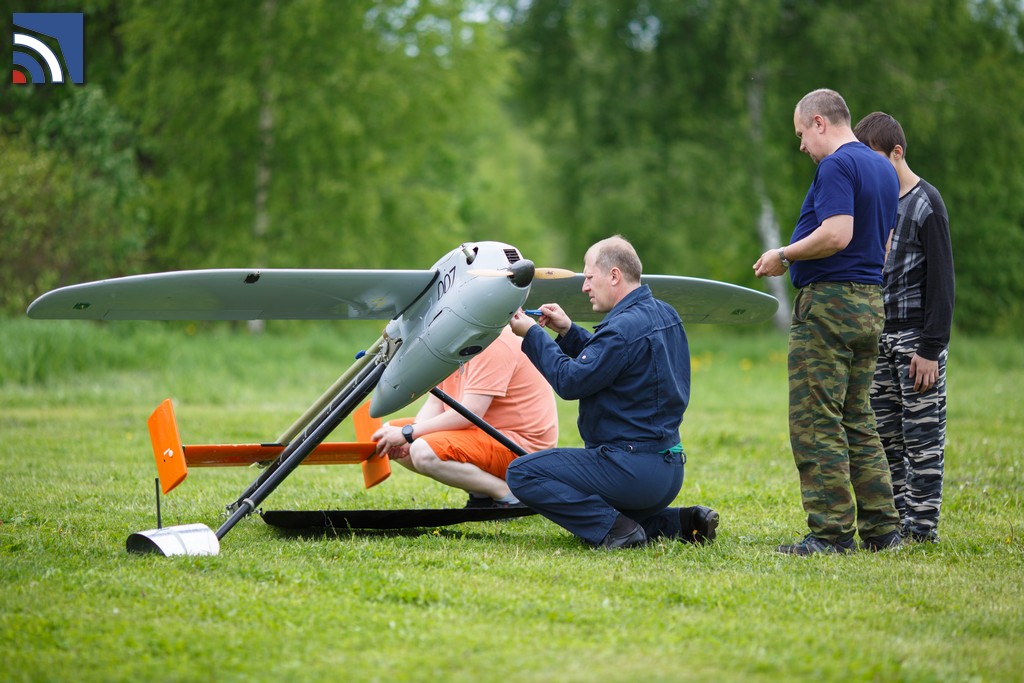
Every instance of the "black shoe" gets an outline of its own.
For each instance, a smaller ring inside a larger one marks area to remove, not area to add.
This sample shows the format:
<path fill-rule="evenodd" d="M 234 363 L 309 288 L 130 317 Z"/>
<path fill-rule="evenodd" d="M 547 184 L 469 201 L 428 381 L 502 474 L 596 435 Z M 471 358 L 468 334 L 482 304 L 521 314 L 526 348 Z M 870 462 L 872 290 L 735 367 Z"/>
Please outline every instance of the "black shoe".
<path fill-rule="evenodd" d="M 862 545 L 863 549 L 873 552 L 877 552 L 892 549 L 897 549 L 904 545 L 904 539 L 899 529 L 879 536 L 862 539 Z"/>
<path fill-rule="evenodd" d="M 599 545 L 599 547 L 610 550 L 622 548 L 638 547 L 646 544 L 648 540 L 646 534 L 641 526 L 631 519 L 620 513 L 612 527 Z"/>
<path fill-rule="evenodd" d="M 697 544 L 707 544 L 713 542 L 717 535 L 717 528 L 720 522 L 720 516 L 718 512 L 708 507 L 699 505 L 690 507 L 679 507 L 678 511 L 680 530 L 676 540 Z"/>
<path fill-rule="evenodd" d="M 693 506 L 691 521 L 693 528 L 691 535 L 691 541 L 697 544 L 709 544 L 713 542 L 717 535 L 717 530 L 720 520 L 720 516 L 718 512 L 706 506 Z"/>
<path fill-rule="evenodd" d="M 923 544 L 928 543 L 932 544 L 940 542 L 937 532 L 933 531 L 924 534 L 913 532 L 908 532 L 904 538 L 904 543 L 919 543 Z"/>
<path fill-rule="evenodd" d="M 903 538 L 905 543 L 938 543 L 940 539 L 935 528 L 924 530 L 914 527 L 904 524 L 902 531 Z"/>
<path fill-rule="evenodd" d="M 855 545 L 852 539 L 843 541 L 829 542 L 809 534 L 799 543 L 778 546 L 777 551 L 781 553 L 802 556 L 807 556 L 820 553 L 837 554 L 846 554 L 855 550 Z"/>

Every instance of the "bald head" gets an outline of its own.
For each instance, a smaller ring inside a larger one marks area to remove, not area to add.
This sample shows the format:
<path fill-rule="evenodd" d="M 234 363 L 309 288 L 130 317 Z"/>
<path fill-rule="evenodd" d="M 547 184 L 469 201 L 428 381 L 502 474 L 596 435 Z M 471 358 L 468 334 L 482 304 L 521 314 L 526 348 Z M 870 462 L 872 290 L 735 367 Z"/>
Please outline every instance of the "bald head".
<path fill-rule="evenodd" d="M 640 287 L 641 263 L 631 244 L 619 235 L 597 242 L 588 249 L 584 261 L 584 281 L 582 290 L 590 299 L 594 312 L 608 312 L 632 291 Z"/>
<path fill-rule="evenodd" d="M 585 261 L 591 263 L 603 273 L 607 274 L 613 268 L 618 268 L 622 275 L 624 280 L 631 284 L 639 284 L 642 271 L 642 264 L 633 246 L 619 234 L 597 242 L 589 248 L 585 256 Z"/>
<path fill-rule="evenodd" d="M 851 126 L 851 114 L 844 99 L 838 92 L 828 89 L 819 89 L 806 94 L 799 102 L 796 107 L 797 115 L 805 125 L 810 125 L 812 118 L 816 115 L 820 115 L 826 118 L 830 123 Z"/>
<path fill-rule="evenodd" d="M 850 126 L 851 116 L 845 101 L 839 93 L 828 89 L 818 89 L 807 94 L 798 103 L 794 112 L 794 132 L 800 140 L 800 150 L 810 156 L 816 164 L 843 145 L 857 140 Z"/>

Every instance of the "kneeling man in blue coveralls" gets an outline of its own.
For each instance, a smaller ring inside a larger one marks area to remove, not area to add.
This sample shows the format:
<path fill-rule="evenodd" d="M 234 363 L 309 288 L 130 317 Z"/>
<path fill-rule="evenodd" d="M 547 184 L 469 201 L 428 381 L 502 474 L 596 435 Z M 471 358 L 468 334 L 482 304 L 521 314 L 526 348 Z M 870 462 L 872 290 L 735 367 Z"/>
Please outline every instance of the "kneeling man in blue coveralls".
<path fill-rule="evenodd" d="M 518 311 L 510 322 L 514 332 L 523 338 L 522 349 L 562 399 L 579 401 L 578 426 L 585 448 L 554 448 L 515 458 L 507 470 L 507 482 L 513 494 L 531 508 L 593 546 L 613 549 L 640 546 L 661 536 L 699 544 L 714 540 L 720 515 L 705 506 L 670 508 L 683 483 L 685 456 L 679 438 L 679 426 L 688 403 L 690 386 L 690 358 L 687 338 L 679 314 L 669 305 L 654 298 L 648 286 L 640 284 L 642 265 L 632 245 L 619 235 L 595 243 L 585 254 L 583 292 L 589 296 L 594 311 L 607 314 L 592 334 L 572 322 L 557 303 L 543 304 L 537 322 Z M 559 336 L 555 340 L 540 328 L 553 329 Z"/>

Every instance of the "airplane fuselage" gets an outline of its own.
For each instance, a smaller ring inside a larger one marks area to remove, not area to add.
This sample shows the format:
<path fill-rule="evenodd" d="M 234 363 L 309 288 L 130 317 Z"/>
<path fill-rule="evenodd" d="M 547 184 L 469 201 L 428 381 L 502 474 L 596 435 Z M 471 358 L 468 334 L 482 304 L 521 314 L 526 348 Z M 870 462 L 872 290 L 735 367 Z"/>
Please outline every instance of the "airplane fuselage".
<path fill-rule="evenodd" d="M 442 257 L 432 268 L 435 278 L 414 302 L 388 323 L 384 333 L 387 338 L 401 341 L 371 399 L 370 414 L 379 418 L 401 409 L 428 391 L 494 341 L 517 309 L 521 307 L 528 296 L 533 275 L 533 264 L 523 259 L 515 247 L 499 242 L 466 243 Z M 499 276 L 495 271 L 508 272 Z"/>

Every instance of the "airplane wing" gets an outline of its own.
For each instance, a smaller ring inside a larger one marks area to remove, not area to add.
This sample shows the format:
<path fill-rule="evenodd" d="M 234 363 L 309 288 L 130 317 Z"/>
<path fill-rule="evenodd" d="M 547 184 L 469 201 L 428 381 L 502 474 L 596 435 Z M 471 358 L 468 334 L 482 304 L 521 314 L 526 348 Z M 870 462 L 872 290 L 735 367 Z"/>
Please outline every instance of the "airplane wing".
<path fill-rule="evenodd" d="M 768 294 L 732 284 L 690 277 L 663 275 L 644 275 L 641 282 L 650 287 L 654 296 L 676 308 L 684 323 L 730 324 L 763 322 L 772 318 L 779 307 L 779 301 Z M 589 299 L 581 290 L 584 280 L 582 273 L 569 278 L 544 280 L 538 279 L 532 283 L 526 306 L 536 308 L 545 303 L 558 303 L 574 322 L 599 322 L 605 314 L 593 312 Z"/>
<path fill-rule="evenodd" d="M 67 286 L 42 295 L 28 307 L 28 317 L 39 319 L 172 320 L 391 320 L 420 294 L 436 277 L 431 270 L 212 269 L 135 275 Z M 727 283 L 681 276 L 645 275 L 641 281 L 651 287 L 653 295 L 675 307 L 685 323 L 755 323 L 770 319 L 777 311 L 778 301 L 770 295 Z M 559 279 L 534 279 L 526 305 L 535 308 L 543 303 L 558 302 L 574 321 L 599 321 L 604 315 L 593 312 L 587 296 L 582 293 L 583 274 Z"/>
<path fill-rule="evenodd" d="M 28 317 L 40 319 L 170 320 L 250 320 L 261 319 L 314 320 L 390 320 L 418 297 L 433 280 L 436 272 L 425 270 L 314 270 L 292 269 L 212 269 L 136 275 L 67 286 L 48 292 L 34 301 L 28 309 Z"/>

